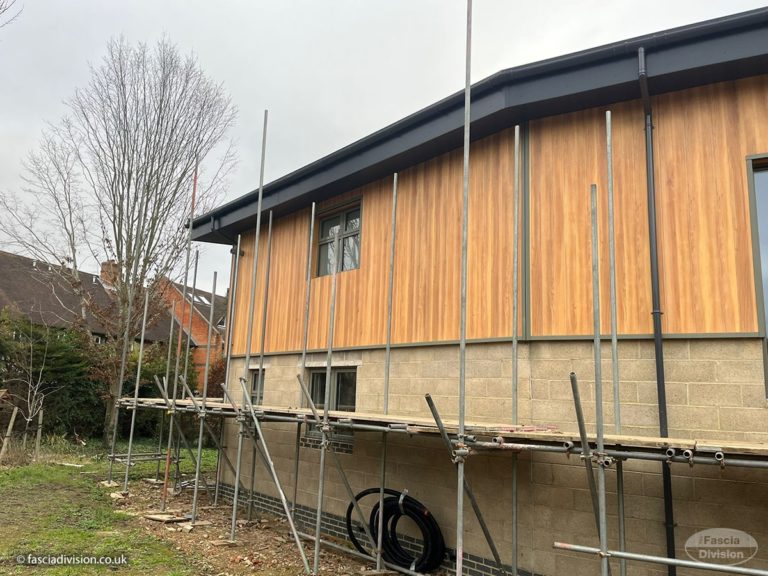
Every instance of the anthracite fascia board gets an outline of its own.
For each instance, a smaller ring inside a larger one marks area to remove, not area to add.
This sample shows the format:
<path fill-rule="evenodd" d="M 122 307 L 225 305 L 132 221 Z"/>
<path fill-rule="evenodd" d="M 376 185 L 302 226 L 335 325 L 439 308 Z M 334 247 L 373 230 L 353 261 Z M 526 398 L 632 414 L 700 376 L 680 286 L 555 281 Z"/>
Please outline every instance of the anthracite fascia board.
<path fill-rule="evenodd" d="M 638 98 L 637 67 L 637 47 L 646 46 L 650 90 L 654 94 L 767 72 L 764 39 L 768 33 L 768 8 L 754 11 L 665 32 L 499 72 L 473 86 L 472 117 L 472 139 L 478 139 L 522 121 Z M 274 210 L 277 215 L 299 209 L 313 200 L 321 200 L 383 177 L 460 146 L 463 126 L 463 92 L 458 92 L 435 104 L 283 177 L 264 187 L 263 211 Z M 256 219 L 256 192 L 251 192 L 193 221 L 193 239 L 201 241 L 231 243 L 236 234 L 253 227 Z"/>

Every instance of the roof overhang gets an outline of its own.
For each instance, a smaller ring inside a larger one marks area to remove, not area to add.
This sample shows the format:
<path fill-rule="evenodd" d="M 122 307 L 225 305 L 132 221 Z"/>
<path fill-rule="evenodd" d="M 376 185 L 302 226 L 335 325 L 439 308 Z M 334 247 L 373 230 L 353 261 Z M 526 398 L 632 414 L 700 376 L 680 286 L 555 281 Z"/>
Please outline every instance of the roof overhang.
<path fill-rule="evenodd" d="M 768 73 L 768 7 L 751 11 L 678 28 L 502 71 L 472 86 L 471 133 L 473 141 L 523 121 L 639 98 L 637 50 L 645 48 L 649 90 L 655 94 Z M 279 216 L 379 179 L 461 146 L 463 131 L 463 92 L 458 92 L 387 127 L 266 185 L 264 191 L 262 212 L 273 210 Z M 238 234 L 256 227 L 258 190 L 255 190 L 194 220 L 192 235 L 194 240 L 232 245 Z"/>

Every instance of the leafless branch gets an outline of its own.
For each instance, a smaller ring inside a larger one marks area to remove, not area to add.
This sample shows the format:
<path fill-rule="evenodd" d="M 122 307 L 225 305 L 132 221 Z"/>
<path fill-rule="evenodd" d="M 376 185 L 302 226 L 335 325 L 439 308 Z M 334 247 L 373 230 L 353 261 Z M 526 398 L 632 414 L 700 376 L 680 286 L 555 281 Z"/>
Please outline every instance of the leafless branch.
<path fill-rule="evenodd" d="M 225 91 L 206 76 L 193 56 L 182 56 L 174 45 L 164 39 L 151 47 L 144 44 L 133 46 L 120 39 L 111 41 L 101 62 L 91 67 L 90 81 L 68 100 L 68 117 L 45 130 L 39 148 L 27 158 L 24 196 L 0 194 L 0 209 L 8 216 L 0 220 L 0 237 L 21 251 L 56 265 L 81 299 L 80 317 L 93 313 L 117 343 L 128 333 L 130 341 L 138 335 L 144 289 L 155 295 L 157 279 L 177 276 L 188 233 L 185 225 L 194 214 L 211 207 L 223 191 L 235 158 L 226 134 L 234 124 L 236 111 Z M 116 309 L 102 310 L 90 304 L 78 273 L 85 261 L 116 261 L 119 271 L 113 285 Z M 196 169 L 199 183 L 193 208 L 191 194 Z M 116 395 L 120 380 L 115 376 L 111 392 Z M 162 312 L 158 305 L 150 313 L 150 318 Z"/>
<path fill-rule="evenodd" d="M 0 0 L 0 29 L 8 25 L 18 18 L 23 10 L 22 7 L 15 8 L 17 0 Z"/>

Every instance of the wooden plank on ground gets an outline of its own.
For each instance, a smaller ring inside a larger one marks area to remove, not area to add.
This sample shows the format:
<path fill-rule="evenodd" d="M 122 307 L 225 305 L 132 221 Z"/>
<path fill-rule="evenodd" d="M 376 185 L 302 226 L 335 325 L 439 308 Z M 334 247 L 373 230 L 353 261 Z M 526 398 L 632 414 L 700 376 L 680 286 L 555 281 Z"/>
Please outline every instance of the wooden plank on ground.
<path fill-rule="evenodd" d="M 175 514 L 169 513 L 155 513 L 151 514 L 144 514 L 144 518 L 154 521 L 165 523 L 179 523 L 186 522 L 190 519 L 185 516 L 179 516 Z"/>

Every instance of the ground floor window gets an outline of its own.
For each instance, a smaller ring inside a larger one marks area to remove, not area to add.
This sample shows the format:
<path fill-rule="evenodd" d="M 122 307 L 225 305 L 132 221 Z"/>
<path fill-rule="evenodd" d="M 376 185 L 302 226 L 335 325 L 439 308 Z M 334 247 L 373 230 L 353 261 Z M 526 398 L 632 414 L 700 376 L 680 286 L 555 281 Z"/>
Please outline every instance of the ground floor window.
<path fill-rule="evenodd" d="M 331 374 L 330 400 L 328 409 L 341 411 L 354 412 L 356 403 L 356 369 L 332 369 Z M 325 409 L 326 385 L 326 370 L 311 371 L 310 392 L 314 405 L 320 410 Z"/>
<path fill-rule="evenodd" d="M 251 401 L 253 405 L 263 405 L 264 389 L 264 370 L 255 369 L 250 371 L 251 377 Z"/>
<path fill-rule="evenodd" d="M 340 368 L 331 370 L 331 381 L 329 410 L 354 412 L 356 407 L 356 368 Z M 318 411 L 323 412 L 325 405 L 326 381 L 327 374 L 325 368 L 310 372 L 309 379 L 310 385 L 309 390 L 312 400 Z M 353 453 L 353 432 L 348 429 L 333 428 L 331 443 L 334 450 L 340 453 Z M 306 431 L 301 440 L 301 446 L 309 448 L 320 448 L 323 434 L 317 425 L 307 424 Z"/>

